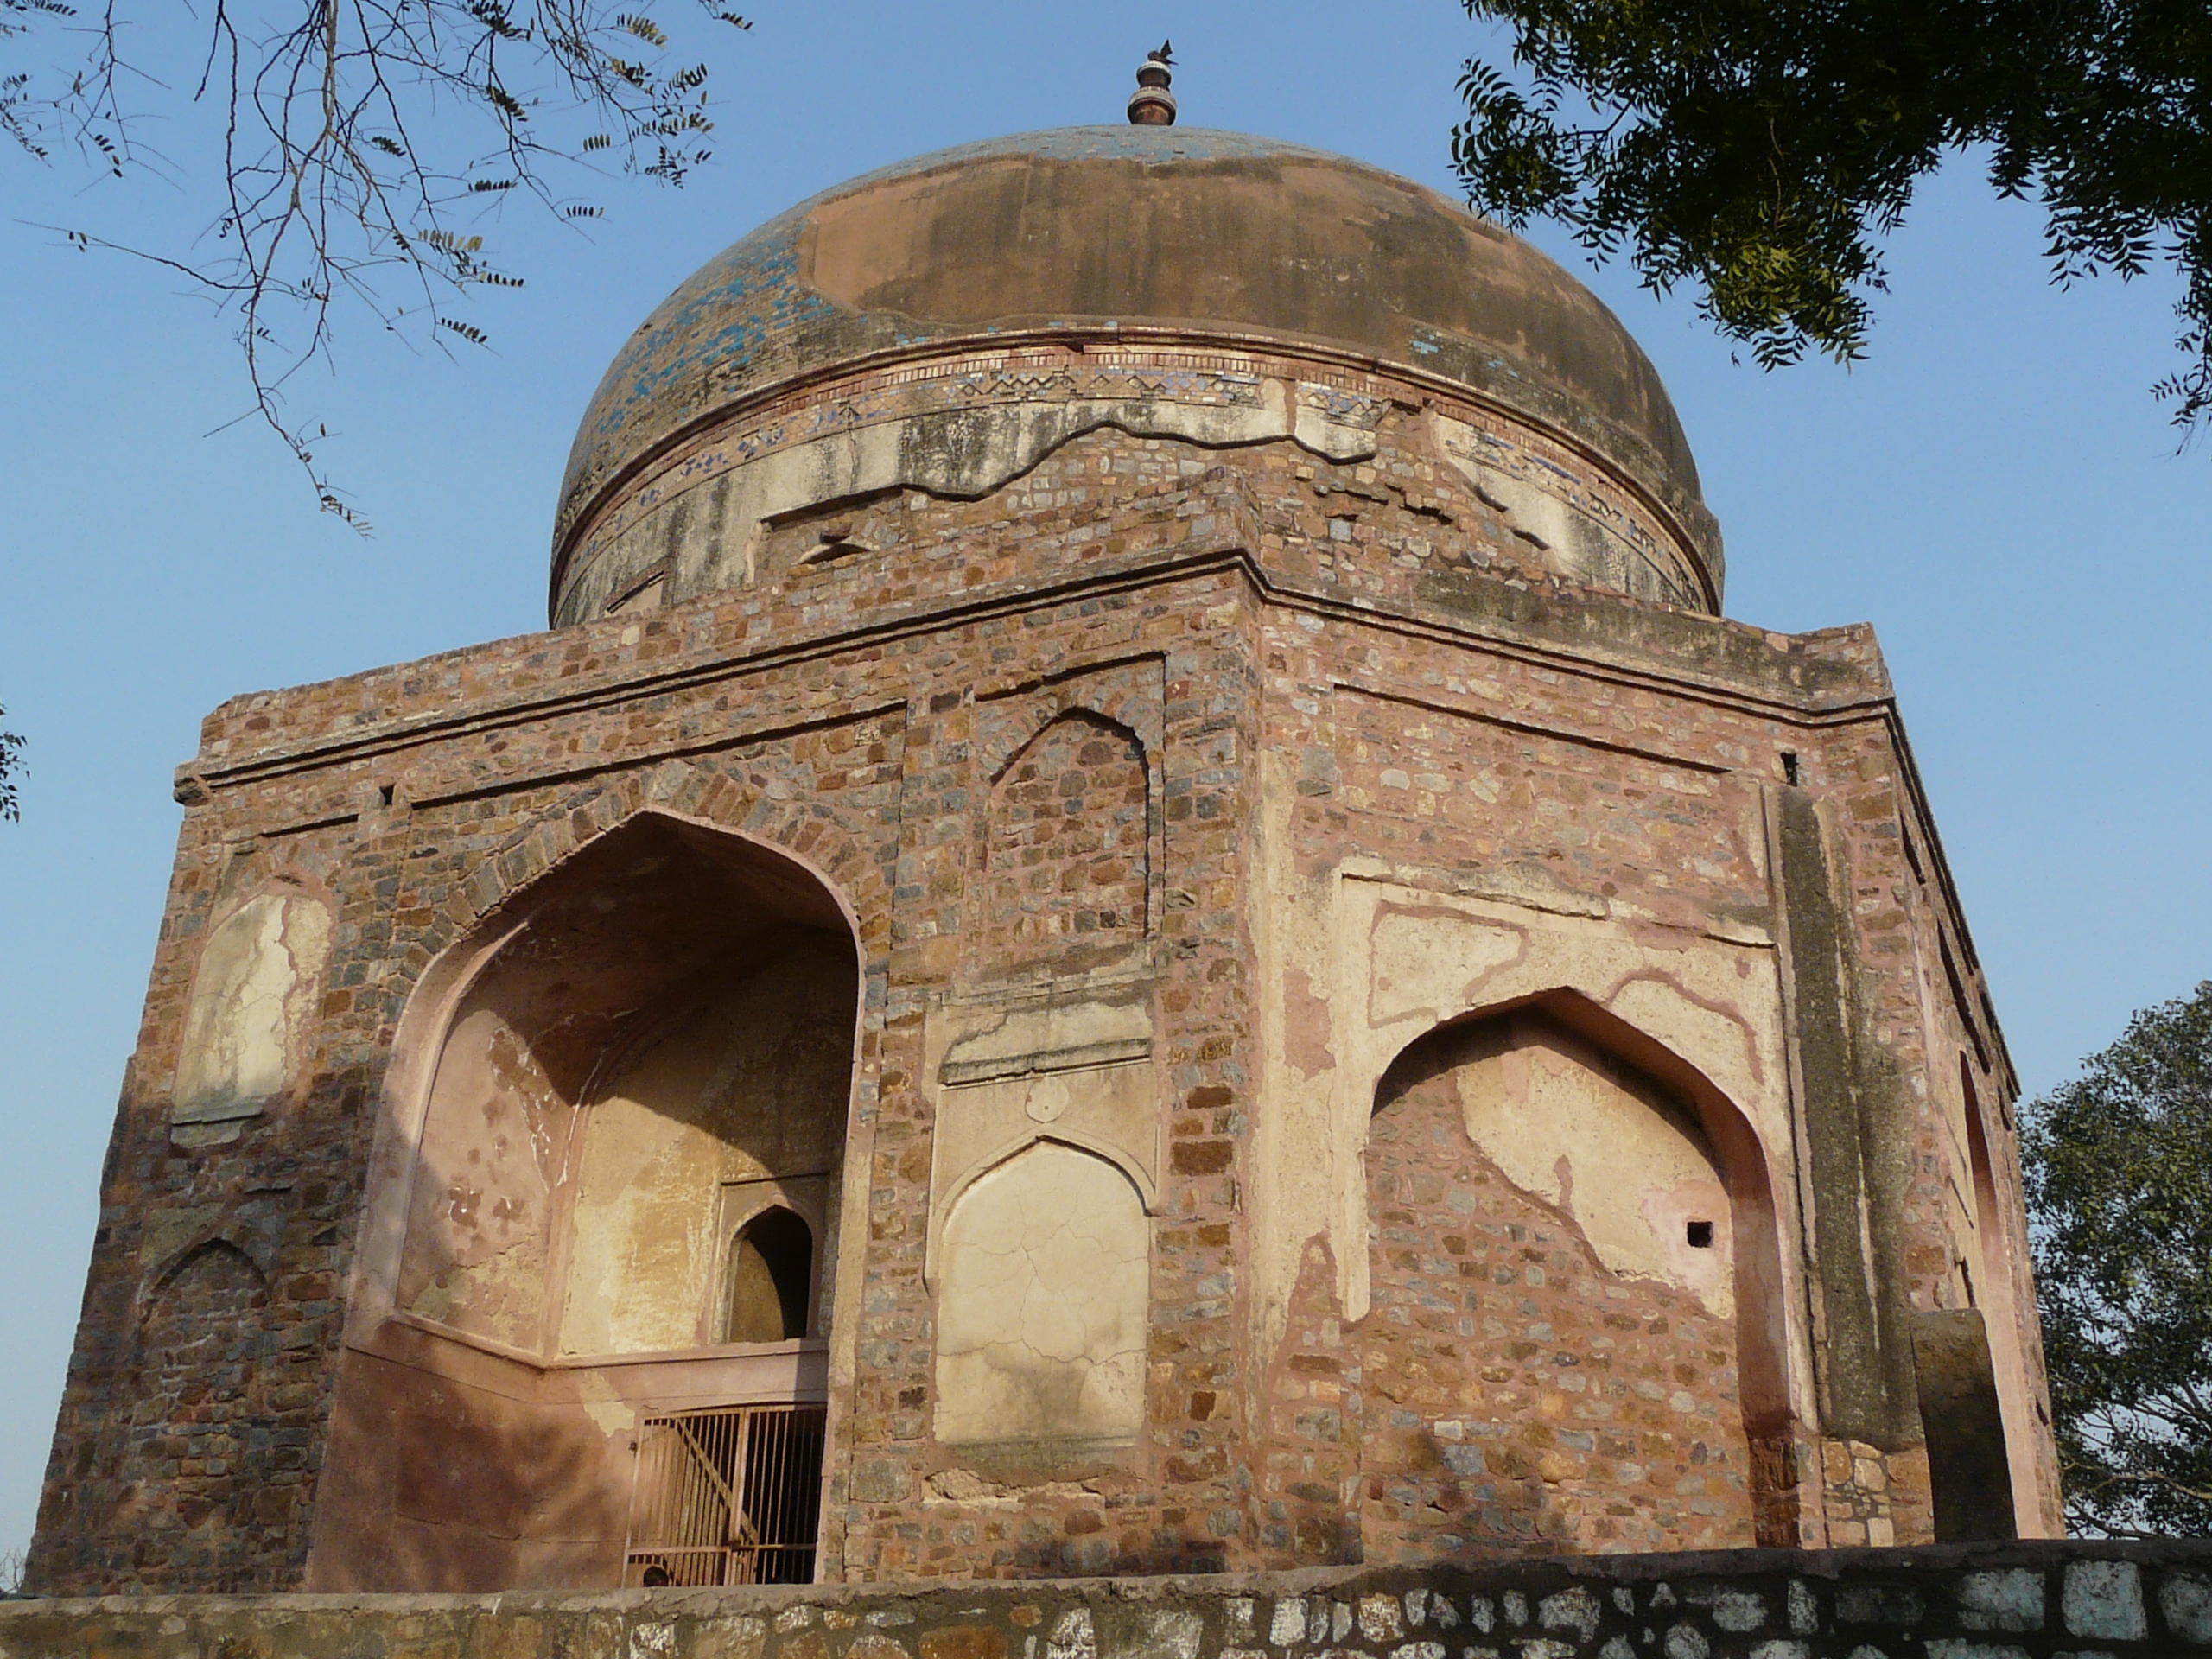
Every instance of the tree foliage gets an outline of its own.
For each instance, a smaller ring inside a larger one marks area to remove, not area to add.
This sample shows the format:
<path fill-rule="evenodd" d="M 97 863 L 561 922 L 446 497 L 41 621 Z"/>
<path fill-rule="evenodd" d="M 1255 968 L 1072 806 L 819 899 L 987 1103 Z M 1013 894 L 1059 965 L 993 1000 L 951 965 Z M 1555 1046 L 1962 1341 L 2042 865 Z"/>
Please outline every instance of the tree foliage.
<path fill-rule="evenodd" d="M 2105 270 L 2131 278 L 2164 259 L 2182 276 L 2180 368 L 2154 388 L 2186 431 L 2212 410 L 2212 13 L 2203 0 L 1464 0 L 1470 16 L 1510 25 L 1518 77 L 1471 60 L 1460 84 L 1469 116 L 1452 135 L 1457 168 L 1477 207 L 1516 228 L 1537 213 L 1558 218 L 1601 259 L 1625 249 L 1648 288 L 1662 293 L 1686 281 L 1703 288 L 1703 313 L 1770 369 L 1816 351 L 1846 361 L 1863 355 L 1872 294 L 1886 287 L 1881 240 L 1900 225 L 1917 181 L 1954 150 L 1985 152 L 1996 190 L 2042 202 L 2054 279 L 2064 283 Z"/>
<path fill-rule="evenodd" d="M 21 754 L 24 740 L 18 734 L 0 730 L 0 820 L 15 821 L 20 818 L 19 780 L 22 772 Z M 0 718 L 5 718 L 5 708 L 0 706 Z"/>
<path fill-rule="evenodd" d="M 2123 1535 L 2212 1533 L 2212 981 L 2189 997 L 2139 1013 L 2119 1042 L 2086 1063 L 2082 1077 L 2033 1103 L 2023 1126 L 2024 1164 L 2049 1368 L 2070 1519 L 2076 1529 Z"/>
<path fill-rule="evenodd" d="M 569 220 L 597 217 L 601 206 L 568 190 L 621 171 L 675 184 L 709 154 L 705 63 L 675 59 L 666 16 L 686 0 L 210 0 L 178 59 L 175 8 L 150 0 L 0 0 L 0 42 L 16 64 L 0 78 L 0 130 L 36 162 L 82 162 L 117 179 L 149 172 L 201 193 L 209 209 L 207 233 L 188 248 L 124 247 L 180 272 L 236 322 L 256 413 L 289 443 L 326 509 L 359 524 L 314 453 L 324 429 L 289 410 L 286 389 L 304 364 L 327 357 L 340 308 L 434 343 L 485 343 L 484 330 L 457 312 L 462 297 L 482 287 L 519 287 L 521 279 L 495 265 L 473 225 L 481 212 L 519 195 Z M 207 153 L 169 154 L 151 145 L 153 131 L 211 136 Z M 721 0 L 696 0 L 709 24 L 750 27 Z M 61 229 L 82 250 L 119 245 L 80 230 Z M 180 121 L 179 99 L 213 114 L 213 122 Z"/>

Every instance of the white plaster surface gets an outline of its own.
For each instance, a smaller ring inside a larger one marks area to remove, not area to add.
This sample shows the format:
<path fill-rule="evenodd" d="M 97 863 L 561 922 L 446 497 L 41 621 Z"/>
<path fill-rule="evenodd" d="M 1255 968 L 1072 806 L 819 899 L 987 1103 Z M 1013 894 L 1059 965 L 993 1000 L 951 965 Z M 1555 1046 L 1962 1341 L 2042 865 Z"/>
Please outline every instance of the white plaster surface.
<path fill-rule="evenodd" d="M 1031 469 L 1064 443 L 1109 425 L 1140 437 L 1181 438 L 1205 447 L 1225 448 L 1287 438 L 1332 461 L 1363 460 L 1374 455 L 1382 404 L 1313 383 L 1261 378 L 1256 400 L 1229 404 L 1179 401 L 1169 396 L 1028 401 L 973 410 L 919 411 L 772 449 L 699 489 L 721 486 L 727 493 L 717 512 L 702 511 L 694 490 L 671 496 L 620 534 L 611 550 L 595 554 L 578 585 L 594 588 L 586 609 L 594 614 L 633 565 L 651 565 L 665 543 L 667 515 L 683 511 L 702 528 L 685 537 L 672 584 L 677 597 L 753 582 L 758 530 L 763 522 L 809 506 L 896 487 L 915 487 L 951 499 L 979 499 Z"/>
<path fill-rule="evenodd" d="M 480 1007 L 465 1012 L 448 1035 L 440 1057 L 415 1173 L 397 1300 L 409 1313 L 515 1347 L 535 1350 L 543 1338 L 550 1199 L 571 1129 L 571 1109 L 554 1088 L 526 1044 L 497 1010 Z"/>
<path fill-rule="evenodd" d="M 1021 1440 L 1128 1440 L 1141 1427 L 1148 1284 L 1148 1224 L 1137 1192 L 1120 1170 L 1097 1157 L 1051 1141 L 1029 1147 L 976 1180 L 956 1205 L 944 1230 L 938 1310 L 936 1435 L 948 1445 Z"/>
<path fill-rule="evenodd" d="M 180 1125 L 226 1122 L 255 1116 L 292 1084 L 296 1048 L 311 1020 L 329 945 L 330 917 L 323 903 L 305 894 L 264 893 L 249 900 L 210 931 L 195 974 L 176 1073 L 172 1122 Z"/>
<path fill-rule="evenodd" d="M 1160 1079 L 1156 1067 L 1147 1060 L 1005 1079 L 937 1090 L 937 1137 L 933 1150 L 933 1235 L 941 1235 L 947 1211 L 977 1171 L 1000 1162 L 1023 1146 L 1050 1135 L 1052 1138 L 1101 1154 L 1120 1167 L 1123 1177 L 1135 1184 L 1147 1209 L 1158 1193 Z"/>
<path fill-rule="evenodd" d="M 1573 1217 L 1604 1265 L 1622 1276 L 1659 1279 L 1694 1294 L 1719 1319 L 1734 1316 L 1732 1236 L 1728 1194 L 1694 1126 L 1657 1101 L 1643 1097 L 1579 1042 L 1526 1020 L 1516 1021 L 1514 1045 L 1500 1053 L 1458 1066 L 1453 1077 L 1469 1137 L 1516 1186 Z M 1694 1248 L 1687 1241 L 1687 1224 L 1695 1219 L 1714 1227 L 1711 1247 Z"/>
<path fill-rule="evenodd" d="M 980 1077 L 1064 1069 L 1068 1065 L 1149 1052 L 1153 1033 L 1149 1007 L 1143 1003 L 1085 1000 L 1007 1010 L 988 1025 L 949 1043 L 942 1067 L 957 1078 L 969 1073 Z"/>
<path fill-rule="evenodd" d="M 696 1346 L 711 1341 L 718 1294 L 723 1186 L 733 1182 L 827 1173 L 838 1160 L 849 1088 L 849 1020 L 842 965 L 824 957 L 798 956 L 717 995 L 619 1067 L 588 1111 L 576 1184 L 570 1262 L 558 1351 L 569 1356 L 647 1352 Z"/>
<path fill-rule="evenodd" d="M 1491 970 L 1516 961 L 1524 953 L 1527 943 L 1523 931 L 1443 908 L 1430 911 L 1395 910 L 1379 917 L 1374 929 L 1375 968 L 1369 995 L 1369 1018 L 1371 1024 L 1386 1025 L 1421 1016 L 1433 1023 L 1465 1010 L 1471 993 Z"/>
<path fill-rule="evenodd" d="M 1531 458 L 1516 446 L 1467 423 L 1433 411 L 1430 416 L 1437 451 L 1454 466 L 1513 532 L 1538 551 L 1549 569 L 1642 595 L 1703 609 L 1704 592 L 1681 551 L 1588 484 Z"/>
<path fill-rule="evenodd" d="M 1031 1007 L 968 1006 L 940 1010 L 930 1016 L 925 1071 L 937 1119 L 932 1146 L 931 1206 L 925 1269 L 934 1283 L 942 1272 L 943 1239 L 948 1216 L 976 1173 L 1001 1164 L 1024 1146 L 1046 1137 L 1098 1154 L 1135 1184 L 1146 1210 L 1157 1202 L 1161 1154 L 1161 1077 L 1152 1056 L 1153 1016 L 1150 1005 L 1124 995 L 1119 998 L 1082 998 Z M 942 1082 L 948 1073 L 956 1077 L 981 1074 L 982 1081 Z"/>

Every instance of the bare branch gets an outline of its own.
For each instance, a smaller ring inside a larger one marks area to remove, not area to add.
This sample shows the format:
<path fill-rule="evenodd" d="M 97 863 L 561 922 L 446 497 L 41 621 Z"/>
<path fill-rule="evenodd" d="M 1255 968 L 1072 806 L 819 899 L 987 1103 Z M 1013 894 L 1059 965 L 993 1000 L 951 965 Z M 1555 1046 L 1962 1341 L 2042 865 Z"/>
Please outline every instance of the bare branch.
<path fill-rule="evenodd" d="M 674 61 L 664 13 L 678 0 L 275 0 L 296 10 L 247 16 L 232 0 L 214 0 L 191 101 L 217 106 L 222 185 L 200 253 L 135 247 L 79 230 L 63 232 L 75 247 L 128 252 L 180 273 L 234 321 L 256 417 L 292 450 L 323 509 L 365 531 L 315 451 L 326 430 L 289 407 L 296 377 L 308 363 L 329 364 L 340 318 L 347 313 L 440 352 L 489 337 L 458 311 L 477 289 L 519 287 L 522 280 L 497 265 L 471 222 L 519 191 L 564 224 L 596 218 L 601 208 L 563 190 L 570 169 L 603 181 L 610 166 L 674 185 L 709 156 L 706 66 Z M 125 55 L 131 0 L 105 0 L 82 61 L 63 86 L 41 86 L 29 73 L 0 79 L 0 130 L 41 160 L 58 131 L 113 175 L 170 163 L 135 143 L 132 126 L 143 99 L 167 90 Z M 0 0 L 0 39 L 41 19 L 74 16 L 64 0 Z M 751 26 L 716 0 L 701 0 L 702 16 L 715 25 Z"/>

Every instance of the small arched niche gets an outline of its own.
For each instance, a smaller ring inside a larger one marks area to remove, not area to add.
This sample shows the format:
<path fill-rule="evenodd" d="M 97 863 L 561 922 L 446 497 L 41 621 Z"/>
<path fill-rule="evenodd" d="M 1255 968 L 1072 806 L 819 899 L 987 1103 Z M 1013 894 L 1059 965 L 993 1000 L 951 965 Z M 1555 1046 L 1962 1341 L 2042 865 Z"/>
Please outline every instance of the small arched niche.
<path fill-rule="evenodd" d="M 1360 1441 L 1363 1557 L 1370 1563 L 1427 1560 L 1473 1550 L 1583 1553 L 1745 1546 L 1770 1541 L 1789 1492 L 1774 1492 L 1774 1437 L 1786 1433 L 1771 1211 L 1750 1128 L 1715 1091 L 1686 1087 L 1688 1067 L 1654 1068 L 1624 1027 L 1577 998 L 1476 1017 L 1433 1032 L 1401 1053 L 1379 1085 L 1366 1154 L 1371 1304 L 1358 1336 L 1367 1408 Z"/>
<path fill-rule="evenodd" d="M 756 1213 L 741 1226 L 730 1242 L 725 1269 L 720 1340 L 731 1343 L 775 1343 L 807 1337 L 817 1272 L 814 1231 L 802 1217 L 779 1204 Z"/>
<path fill-rule="evenodd" d="M 131 1528 L 148 1559 L 167 1561 L 173 1582 L 192 1591 L 218 1592 L 279 1588 L 268 1551 L 302 1495 L 298 1485 L 288 1485 L 267 1430 L 270 1357 L 264 1351 L 260 1311 L 268 1300 L 268 1284 L 259 1268 L 235 1243 L 219 1238 L 202 1241 L 162 1268 L 144 1293 L 130 1385 L 124 1478 L 142 1497 L 131 1517 Z M 191 1447 L 182 1463 L 173 1462 L 179 1443 Z"/>
<path fill-rule="evenodd" d="M 1075 959 L 1147 937 L 1149 928 L 1151 840 L 1150 783 L 1144 744 L 1128 728 L 1087 709 L 1063 711 L 1033 735 L 994 779 L 989 794 L 982 860 L 988 936 L 987 969 L 1007 969 L 1045 958 Z"/>

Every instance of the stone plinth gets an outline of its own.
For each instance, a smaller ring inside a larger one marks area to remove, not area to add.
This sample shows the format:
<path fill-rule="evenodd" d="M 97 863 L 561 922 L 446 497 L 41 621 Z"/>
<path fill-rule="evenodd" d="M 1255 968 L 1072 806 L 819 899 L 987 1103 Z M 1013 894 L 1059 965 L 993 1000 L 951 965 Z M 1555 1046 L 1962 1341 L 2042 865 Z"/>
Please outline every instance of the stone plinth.
<path fill-rule="evenodd" d="M 0 1604 L 0 1659 L 46 1659 L 66 1652 L 116 1659 L 348 1659 L 367 1655 L 417 1659 L 2117 1659 L 2212 1652 L 2212 1540 L 2155 1544 L 2065 1542 L 1891 1550 L 1754 1550 L 1544 1560 L 1416 1571 L 1306 1570 L 1288 1573 L 917 1587 L 807 1587 L 486 1596 L 423 1595 L 111 1598 Z"/>

